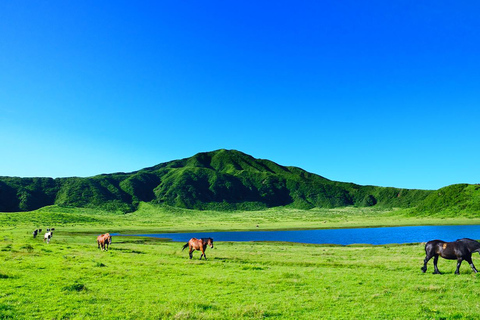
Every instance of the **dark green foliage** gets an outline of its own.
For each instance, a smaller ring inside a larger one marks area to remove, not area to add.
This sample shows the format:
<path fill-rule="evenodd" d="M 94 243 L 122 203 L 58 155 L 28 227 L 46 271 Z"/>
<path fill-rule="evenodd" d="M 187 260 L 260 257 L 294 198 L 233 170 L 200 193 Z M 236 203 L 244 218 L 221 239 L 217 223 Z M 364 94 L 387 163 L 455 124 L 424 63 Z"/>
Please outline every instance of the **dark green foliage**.
<path fill-rule="evenodd" d="M 152 201 L 156 197 L 153 191 L 157 185 L 158 186 L 160 182 L 160 177 L 152 173 L 144 172 L 139 172 L 129 176 L 125 180 L 121 181 L 119 185 L 122 190 L 131 196 L 134 203 L 137 203 L 141 201 L 146 202 Z"/>
<path fill-rule="evenodd" d="M 62 180 L 62 185 L 56 197 L 55 204 L 60 206 L 83 207 L 97 207 L 112 211 L 121 211 L 126 212 L 133 211 L 132 200 L 132 196 L 121 189 L 119 185 L 121 180 L 126 176 L 108 175 L 103 175 L 90 178 L 68 178 Z"/>
<path fill-rule="evenodd" d="M 87 178 L 20 178 L 4 177 L 0 178 L 0 211 L 4 212 L 33 210 L 49 205 L 68 207 L 98 208 L 111 211 L 126 212 L 134 211 L 140 202 L 149 202 L 185 208 L 200 209 L 231 210 L 237 209 L 250 210 L 279 206 L 286 206 L 304 209 L 319 207 L 331 208 L 345 206 L 357 206 L 408 207 L 415 206 L 428 196 L 431 197 L 432 191 L 362 186 L 351 183 L 335 182 L 295 167 L 285 167 L 268 160 L 257 159 L 235 150 L 216 150 L 218 151 L 197 154 L 189 158 L 172 161 L 131 173 L 121 173 L 101 175 Z"/>
<path fill-rule="evenodd" d="M 7 183 L 9 181 L 0 181 L 0 211 L 4 212 L 17 211 L 19 210 L 19 203 L 20 201 L 17 196 L 16 188 Z M 9 178 L 2 178 L 2 180 L 11 179 Z"/>
<path fill-rule="evenodd" d="M 413 210 L 413 214 L 440 214 L 444 213 L 447 214 L 454 213 L 458 215 L 474 216 L 480 214 L 480 185 L 458 184 L 442 188 L 431 193 Z"/>
<path fill-rule="evenodd" d="M 363 200 L 362 202 L 362 206 L 368 207 L 370 206 L 374 206 L 377 202 L 377 201 L 375 197 L 371 195 L 367 195 Z"/>
<path fill-rule="evenodd" d="M 16 318 L 14 310 L 12 306 L 4 303 L 0 303 L 0 319 L 16 319 Z M 2 279 L 2 275 L 0 273 L 0 279 Z"/>
<path fill-rule="evenodd" d="M 75 292 L 79 292 L 87 290 L 86 286 L 84 284 L 75 282 L 74 284 L 66 286 L 62 289 L 65 291 Z"/>
<path fill-rule="evenodd" d="M 11 211 L 21 211 L 34 210 L 51 204 L 54 202 L 58 187 L 57 181 L 51 178 L 28 178 L 6 177 L 0 177 L 0 211 L 8 212 Z"/>

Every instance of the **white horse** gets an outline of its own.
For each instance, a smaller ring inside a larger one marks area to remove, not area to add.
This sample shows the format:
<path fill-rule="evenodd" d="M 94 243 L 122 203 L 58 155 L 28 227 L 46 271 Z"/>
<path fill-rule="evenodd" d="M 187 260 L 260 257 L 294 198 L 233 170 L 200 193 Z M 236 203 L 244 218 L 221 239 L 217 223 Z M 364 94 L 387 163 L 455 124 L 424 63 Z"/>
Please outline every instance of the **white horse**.
<path fill-rule="evenodd" d="M 48 244 L 53 235 L 53 233 L 54 232 L 50 231 L 46 233 L 45 233 L 43 241 L 45 242 L 46 240 L 47 244 Z"/>

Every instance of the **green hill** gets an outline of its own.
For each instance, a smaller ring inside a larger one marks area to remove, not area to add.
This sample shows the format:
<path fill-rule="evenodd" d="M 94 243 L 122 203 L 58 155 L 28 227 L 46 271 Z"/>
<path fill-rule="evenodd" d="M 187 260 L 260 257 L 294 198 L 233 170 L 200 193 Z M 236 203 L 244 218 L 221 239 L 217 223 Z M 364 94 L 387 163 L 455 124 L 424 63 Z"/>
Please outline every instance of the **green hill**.
<path fill-rule="evenodd" d="M 475 185 L 463 184 L 456 184 L 442 188 L 431 193 L 413 210 L 413 214 L 419 215 L 442 214 L 460 216 L 458 215 L 469 216 L 480 213 L 480 185 L 476 184 Z"/>
<path fill-rule="evenodd" d="M 0 211 L 6 212 L 34 210 L 47 205 L 55 204 L 61 206 L 90 207 L 127 212 L 133 211 L 141 201 L 195 209 L 215 209 L 219 210 L 242 209 L 246 210 L 280 206 L 287 206 L 298 208 L 357 206 L 412 207 L 431 196 L 433 191 L 364 186 L 348 183 L 332 181 L 296 167 L 285 167 L 268 160 L 257 159 L 238 151 L 221 149 L 213 152 L 199 153 L 189 158 L 171 161 L 130 173 L 114 173 L 85 178 L 30 178 L 0 177 Z"/>

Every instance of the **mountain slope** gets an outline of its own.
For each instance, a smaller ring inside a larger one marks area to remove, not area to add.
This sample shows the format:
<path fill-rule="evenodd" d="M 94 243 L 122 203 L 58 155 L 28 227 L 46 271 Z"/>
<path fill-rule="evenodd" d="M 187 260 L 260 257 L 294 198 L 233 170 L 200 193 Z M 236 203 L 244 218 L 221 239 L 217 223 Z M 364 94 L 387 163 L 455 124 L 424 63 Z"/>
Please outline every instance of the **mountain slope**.
<path fill-rule="evenodd" d="M 257 159 L 238 151 L 224 149 L 211 152 L 199 153 L 189 158 L 171 161 L 130 173 L 105 174 L 87 178 L 22 178 L 0 177 L 0 211 L 17 211 L 34 210 L 46 205 L 56 204 L 62 206 L 95 207 L 126 212 L 134 210 L 141 201 L 195 209 L 255 209 L 278 206 L 289 206 L 297 208 L 356 206 L 373 206 L 406 207 L 417 205 L 433 191 L 377 187 L 373 186 L 362 186 L 351 183 L 336 182 L 295 167 L 285 167 L 268 160 Z"/>
<path fill-rule="evenodd" d="M 480 185 L 476 184 L 475 185 L 463 184 L 456 184 L 442 188 L 431 193 L 413 210 L 413 213 L 418 215 L 431 214 L 446 214 L 453 213 L 457 215 L 462 215 L 471 216 L 480 213 Z"/>

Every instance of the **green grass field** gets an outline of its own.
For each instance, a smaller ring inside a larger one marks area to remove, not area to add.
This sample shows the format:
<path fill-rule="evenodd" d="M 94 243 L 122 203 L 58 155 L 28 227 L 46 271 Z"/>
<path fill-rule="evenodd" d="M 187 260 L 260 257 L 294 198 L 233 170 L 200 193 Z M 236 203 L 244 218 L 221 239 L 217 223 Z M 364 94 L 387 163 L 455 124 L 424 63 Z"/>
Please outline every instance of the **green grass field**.
<path fill-rule="evenodd" d="M 33 212 L 19 213 L 0 213 L 0 318 L 29 319 L 183 319 L 277 318 L 282 319 L 354 318 L 381 319 L 476 319 L 480 317 L 480 277 L 473 273 L 466 262 L 460 270 L 461 275 L 454 275 L 456 262 L 441 259 L 438 264 L 444 275 L 433 275 L 433 265 L 424 275 L 420 270 L 424 257 L 423 244 L 380 246 L 337 246 L 282 243 L 216 242 L 214 249 L 207 248 L 207 261 L 198 261 L 199 253 L 195 252 L 193 260 L 189 260 L 187 251 L 182 251 L 183 244 L 135 237 L 114 237 L 110 251 L 102 252 L 96 248 L 96 234 L 110 231 L 127 231 L 246 230 L 256 228 L 275 229 L 429 224 L 480 223 L 477 219 L 435 217 L 413 218 L 399 211 L 388 212 L 351 208 L 331 210 L 290 210 L 284 209 L 253 212 L 206 212 L 154 207 L 144 204 L 138 212 L 126 215 L 86 210 L 52 207 Z M 31 233 L 36 227 L 56 227 L 51 244 L 42 243 L 41 238 L 33 239 Z M 480 258 L 475 254 L 474 261 L 480 267 Z"/>

